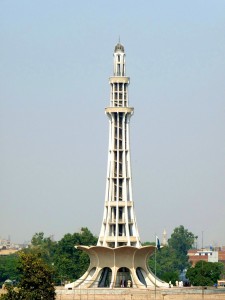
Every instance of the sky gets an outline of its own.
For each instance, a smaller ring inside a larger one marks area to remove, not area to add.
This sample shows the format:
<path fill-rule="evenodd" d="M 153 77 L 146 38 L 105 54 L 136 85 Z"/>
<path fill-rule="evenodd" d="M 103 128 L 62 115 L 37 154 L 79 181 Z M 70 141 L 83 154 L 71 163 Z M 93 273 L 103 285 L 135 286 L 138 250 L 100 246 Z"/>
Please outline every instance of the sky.
<path fill-rule="evenodd" d="M 164 0 L 116 1 L 32 0 L 0 0 L 0 217 L 0 238 L 8 238 L 17 243 L 28 242 L 37 231 L 58 240 L 68 233 L 80 232 L 81 227 L 88 227 L 94 235 L 99 235 L 103 215 L 108 147 L 108 120 L 103 109 L 109 105 L 110 86 L 107 82 L 113 71 L 113 50 L 119 39 L 126 49 L 126 75 L 130 77 L 129 102 L 135 111 L 130 123 L 133 196 L 138 227 L 142 242 L 153 241 L 155 234 L 161 237 L 165 228 L 168 239 L 174 229 L 181 225 L 198 236 L 198 246 L 207 245 L 220 246 L 225 244 L 225 33 L 225 0 L 219 0 Z"/>

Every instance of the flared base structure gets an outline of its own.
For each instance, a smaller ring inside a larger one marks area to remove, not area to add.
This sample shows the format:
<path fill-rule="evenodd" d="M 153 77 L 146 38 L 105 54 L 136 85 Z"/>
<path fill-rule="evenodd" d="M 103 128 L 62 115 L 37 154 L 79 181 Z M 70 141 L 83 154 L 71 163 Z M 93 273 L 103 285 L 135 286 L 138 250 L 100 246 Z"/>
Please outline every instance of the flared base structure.
<path fill-rule="evenodd" d="M 162 281 L 153 274 L 147 267 L 147 260 L 150 255 L 154 253 L 155 249 L 155 246 L 145 246 L 140 248 L 129 246 L 124 246 L 116 248 L 112 248 L 100 246 L 77 246 L 77 249 L 83 250 L 89 255 L 90 261 L 89 268 L 83 276 L 75 282 L 65 285 L 65 289 L 82 288 L 93 288 L 97 287 L 102 288 L 117 288 L 126 287 L 139 288 L 162 287 L 168 287 L 168 283 Z"/>

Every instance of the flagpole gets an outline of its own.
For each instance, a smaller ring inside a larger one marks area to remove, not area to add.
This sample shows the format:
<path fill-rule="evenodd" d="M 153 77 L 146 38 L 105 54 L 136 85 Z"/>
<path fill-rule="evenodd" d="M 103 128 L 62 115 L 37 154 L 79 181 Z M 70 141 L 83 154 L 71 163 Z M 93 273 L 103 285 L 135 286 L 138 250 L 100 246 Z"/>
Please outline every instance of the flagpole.
<path fill-rule="evenodd" d="M 156 298 L 156 250 L 157 244 L 156 242 L 155 249 L 155 300 Z M 155 242 L 156 240 L 156 234 L 155 236 Z"/>

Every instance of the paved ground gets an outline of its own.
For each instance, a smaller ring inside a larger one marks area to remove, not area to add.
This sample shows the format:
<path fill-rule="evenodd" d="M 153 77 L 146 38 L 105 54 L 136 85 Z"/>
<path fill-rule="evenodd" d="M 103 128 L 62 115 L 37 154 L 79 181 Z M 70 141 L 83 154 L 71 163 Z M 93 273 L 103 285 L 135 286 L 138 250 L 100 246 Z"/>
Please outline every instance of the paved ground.
<path fill-rule="evenodd" d="M 214 289 L 210 288 L 205 290 L 200 288 L 184 288 L 180 289 L 176 288 L 159 290 L 155 291 L 156 290 L 145 289 L 141 290 L 131 289 L 98 289 L 89 289 L 81 290 L 77 289 L 68 291 L 58 287 L 56 288 L 57 295 L 56 300 L 225 300 L 225 289 Z M 0 296 L 4 291 L 0 289 Z"/>
<path fill-rule="evenodd" d="M 79 289 L 68 291 L 57 289 L 57 300 L 154 300 L 152 299 L 159 300 L 225 300 L 225 289 L 207 289 L 207 290 L 199 288 L 183 288 L 181 289 L 175 288 L 172 289 L 154 290 L 146 289 L 142 290 L 128 289 L 114 289 L 110 290 L 100 289 L 93 289 L 79 290 Z"/>

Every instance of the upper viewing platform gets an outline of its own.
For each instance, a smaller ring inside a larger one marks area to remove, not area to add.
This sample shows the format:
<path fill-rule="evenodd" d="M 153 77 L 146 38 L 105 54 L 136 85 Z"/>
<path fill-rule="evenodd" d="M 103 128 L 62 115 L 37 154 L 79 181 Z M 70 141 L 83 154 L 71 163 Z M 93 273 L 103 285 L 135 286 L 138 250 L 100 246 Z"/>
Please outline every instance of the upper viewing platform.
<path fill-rule="evenodd" d="M 111 86 L 110 106 L 113 107 L 128 107 L 128 93 L 129 77 L 126 76 L 126 63 L 125 59 L 126 55 L 125 52 L 124 47 L 120 42 L 118 43 L 117 43 L 114 49 L 114 55 L 113 53 L 114 58 L 113 63 L 113 75 L 109 78 L 109 82 Z"/>
<path fill-rule="evenodd" d="M 125 55 L 124 46 L 122 44 L 118 43 L 116 44 L 114 51 L 114 71 L 113 75 L 121 77 L 126 76 L 125 73 Z"/>

